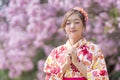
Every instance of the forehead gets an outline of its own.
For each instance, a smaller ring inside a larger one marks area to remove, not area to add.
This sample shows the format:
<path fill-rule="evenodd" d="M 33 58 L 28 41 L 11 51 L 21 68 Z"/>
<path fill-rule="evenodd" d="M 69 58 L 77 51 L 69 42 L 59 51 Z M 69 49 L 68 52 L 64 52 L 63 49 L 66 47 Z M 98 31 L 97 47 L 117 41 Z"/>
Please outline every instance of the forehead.
<path fill-rule="evenodd" d="M 68 17 L 67 21 L 72 20 L 81 20 L 78 14 L 72 14 L 72 15 Z"/>

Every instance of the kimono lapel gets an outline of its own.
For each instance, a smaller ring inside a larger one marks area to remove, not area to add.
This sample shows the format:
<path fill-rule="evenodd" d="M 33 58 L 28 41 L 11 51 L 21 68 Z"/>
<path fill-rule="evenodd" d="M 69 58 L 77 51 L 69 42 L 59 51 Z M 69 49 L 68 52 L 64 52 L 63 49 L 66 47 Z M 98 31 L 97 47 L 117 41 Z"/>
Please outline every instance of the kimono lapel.
<path fill-rule="evenodd" d="M 68 39 L 66 43 L 67 44 L 65 44 L 67 48 L 67 49 L 71 49 L 73 46 L 73 48 L 77 48 L 85 44 L 86 44 L 86 40 L 87 39 L 83 38 L 79 40 L 76 44 L 72 45 L 70 43 Z"/>

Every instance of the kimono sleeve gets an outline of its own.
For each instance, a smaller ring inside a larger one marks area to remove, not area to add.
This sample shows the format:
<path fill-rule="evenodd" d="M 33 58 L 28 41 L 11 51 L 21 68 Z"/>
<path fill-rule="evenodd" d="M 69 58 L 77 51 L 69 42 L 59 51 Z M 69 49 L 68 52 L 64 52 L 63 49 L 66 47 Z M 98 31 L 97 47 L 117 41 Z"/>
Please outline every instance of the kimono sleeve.
<path fill-rule="evenodd" d="M 58 50 L 55 49 L 53 50 L 52 51 L 48 57 L 44 65 L 44 72 L 46 73 L 46 77 L 45 80 L 62 80 L 60 79 L 62 75 L 61 72 L 60 74 L 61 70 L 60 67 L 56 61 L 55 56 L 56 58 L 56 54 L 57 52 L 56 51 Z"/>
<path fill-rule="evenodd" d="M 92 58 L 92 62 L 90 66 L 88 67 L 87 72 L 87 80 L 109 80 L 108 75 L 106 64 L 104 58 L 104 56 L 102 52 L 97 45 L 96 47 L 95 45 L 95 50 L 93 55 Z"/>

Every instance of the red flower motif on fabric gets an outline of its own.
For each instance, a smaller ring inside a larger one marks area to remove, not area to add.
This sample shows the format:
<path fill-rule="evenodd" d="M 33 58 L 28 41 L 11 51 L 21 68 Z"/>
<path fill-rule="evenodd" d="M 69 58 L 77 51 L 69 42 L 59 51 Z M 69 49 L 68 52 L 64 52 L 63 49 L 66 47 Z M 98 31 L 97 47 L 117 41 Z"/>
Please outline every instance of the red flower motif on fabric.
<path fill-rule="evenodd" d="M 51 68 L 51 73 L 56 74 L 60 72 L 60 68 L 58 67 L 54 68 Z"/>
<path fill-rule="evenodd" d="M 87 58 L 90 62 L 92 59 L 92 53 L 90 53 L 87 55 Z"/>
<path fill-rule="evenodd" d="M 83 50 L 81 51 L 85 57 L 86 54 L 89 54 L 88 50 L 88 46 L 84 45 L 83 44 L 80 48 Z"/>
<path fill-rule="evenodd" d="M 62 46 L 58 49 L 54 50 L 54 52 L 52 52 L 56 55 L 55 56 L 56 59 L 60 57 L 60 54 L 64 53 L 62 52 L 66 50 L 67 49 L 63 46 Z"/>
<path fill-rule="evenodd" d="M 79 72 L 79 71 L 72 62 L 71 67 L 74 72 Z"/>
<path fill-rule="evenodd" d="M 49 65 L 47 65 L 46 68 L 46 70 L 50 70 L 50 73 L 56 74 L 60 72 L 60 68 L 58 67 L 52 67 Z"/>
<path fill-rule="evenodd" d="M 105 70 L 100 70 L 100 75 L 103 76 L 108 72 Z"/>
<path fill-rule="evenodd" d="M 46 67 L 46 70 L 51 69 L 51 68 L 48 64 Z"/>
<path fill-rule="evenodd" d="M 56 48 L 53 52 L 55 56 L 55 58 L 58 58 L 59 57 L 59 53 Z"/>
<path fill-rule="evenodd" d="M 98 77 L 99 76 L 98 71 L 93 71 L 92 73 L 94 77 Z"/>
<path fill-rule="evenodd" d="M 62 46 L 61 46 L 59 50 L 61 51 L 59 52 L 64 52 L 62 51 L 66 50 L 66 47 Z"/>
<path fill-rule="evenodd" d="M 57 60 L 59 64 L 64 64 L 66 60 L 65 55 L 61 55 L 55 60 Z"/>

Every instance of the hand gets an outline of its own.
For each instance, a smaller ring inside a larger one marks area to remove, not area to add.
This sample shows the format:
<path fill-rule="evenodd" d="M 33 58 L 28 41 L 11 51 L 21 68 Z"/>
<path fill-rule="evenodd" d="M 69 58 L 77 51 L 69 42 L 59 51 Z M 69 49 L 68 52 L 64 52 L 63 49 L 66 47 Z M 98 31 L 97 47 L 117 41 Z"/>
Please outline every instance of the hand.
<path fill-rule="evenodd" d="M 62 74 L 66 73 L 65 72 L 71 64 L 71 56 L 69 55 L 66 56 L 66 61 L 62 67 Z M 68 52 L 68 51 L 67 50 L 67 52 Z"/>
<path fill-rule="evenodd" d="M 69 54 L 71 56 L 71 60 L 73 64 L 77 63 L 78 62 L 77 55 L 77 50 L 75 48 L 71 48 Z"/>
<path fill-rule="evenodd" d="M 71 56 L 69 55 L 67 55 L 66 60 L 66 64 L 65 62 L 66 66 L 69 66 L 70 65 L 72 61 L 71 60 Z"/>
<path fill-rule="evenodd" d="M 87 71 L 86 66 L 81 62 L 78 61 L 77 52 L 78 51 L 74 48 L 71 48 L 70 52 L 68 53 L 70 54 L 72 63 L 76 66 L 76 68 L 85 76 L 83 77 L 87 77 L 87 73 L 86 75 Z"/>

